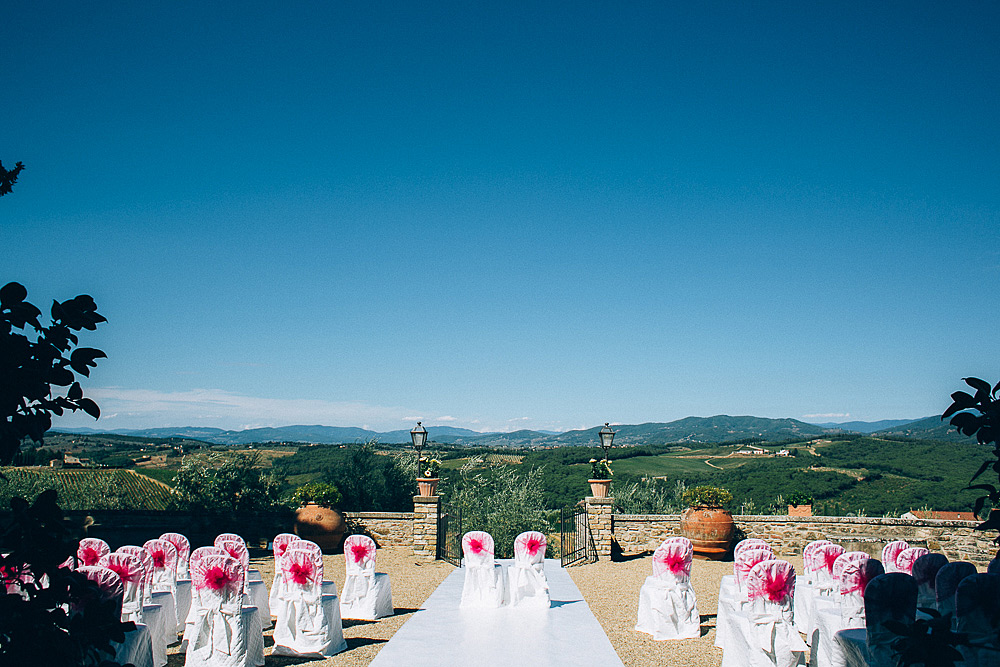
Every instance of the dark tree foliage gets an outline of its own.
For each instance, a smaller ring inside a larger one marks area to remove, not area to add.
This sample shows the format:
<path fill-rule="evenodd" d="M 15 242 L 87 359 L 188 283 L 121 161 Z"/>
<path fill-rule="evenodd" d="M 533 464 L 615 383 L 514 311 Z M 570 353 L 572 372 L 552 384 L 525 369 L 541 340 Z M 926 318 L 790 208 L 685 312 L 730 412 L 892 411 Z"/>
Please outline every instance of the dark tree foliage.
<path fill-rule="evenodd" d="M 56 491 L 45 491 L 30 505 L 23 499 L 12 499 L 13 517 L 0 536 L 0 558 L 0 579 L 4 585 L 17 583 L 23 594 L 0 595 L 0 667 L 29 665 L 52 666 L 78 665 L 83 666 L 113 665 L 114 650 L 111 643 L 124 641 L 125 632 L 135 629 L 134 622 L 121 623 L 119 610 L 115 601 L 104 601 L 97 586 L 84 575 L 59 566 L 75 553 L 80 540 L 67 528 L 62 512 L 56 503 Z"/>
<path fill-rule="evenodd" d="M 978 378 L 969 377 L 962 379 L 976 391 L 974 395 L 959 390 L 951 395 L 953 402 L 942 416 L 942 420 L 951 416 L 950 424 L 966 436 L 975 436 L 979 444 L 992 446 L 992 457 L 985 460 L 970 481 L 969 489 L 983 491 L 983 495 L 976 499 L 975 510 L 977 515 L 988 499 L 994 509 L 1000 508 L 1000 489 L 992 484 L 971 484 L 988 469 L 992 469 L 1000 481 L 1000 397 L 1000 383 L 991 388 L 989 383 Z M 977 527 L 982 530 L 1000 530 L 1000 518 L 991 513 L 990 519 Z"/>
<path fill-rule="evenodd" d="M 24 166 L 22 162 L 17 162 L 13 170 L 6 170 L 0 161 L 0 196 L 8 194 L 12 192 L 13 185 L 15 184 L 19 174 L 23 170 Z"/>
<path fill-rule="evenodd" d="M 98 324 L 107 320 L 97 312 L 95 301 L 88 295 L 81 295 L 65 302 L 53 301 L 51 308 L 51 323 L 45 327 L 41 322 L 42 312 L 27 300 L 27 291 L 20 283 L 12 282 L 0 288 L 0 413 L 0 465 L 10 464 L 25 437 L 42 444 L 44 434 L 51 427 L 52 415 L 61 415 L 66 411 L 82 410 L 96 419 L 101 414 L 98 405 L 84 396 L 75 374 L 88 376 L 97 359 L 107 357 L 101 350 L 78 346 L 78 337 L 73 333 L 82 330 L 94 331 Z M 53 387 L 69 387 L 64 395 L 53 395 Z"/>

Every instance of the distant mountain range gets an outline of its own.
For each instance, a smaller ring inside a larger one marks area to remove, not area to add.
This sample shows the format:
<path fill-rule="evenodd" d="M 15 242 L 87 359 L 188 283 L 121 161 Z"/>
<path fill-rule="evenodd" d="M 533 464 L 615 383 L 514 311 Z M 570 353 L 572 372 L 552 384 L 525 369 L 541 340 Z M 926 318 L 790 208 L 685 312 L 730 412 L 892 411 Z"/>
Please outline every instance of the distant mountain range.
<path fill-rule="evenodd" d="M 615 445 L 706 443 L 755 439 L 774 442 L 801 438 L 805 439 L 847 432 L 943 440 L 963 440 L 967 439 L 936 417 L 913 420 L 812 424 L 792 419 L 774 419 L 745 416 L 718 415 L 711 417 L 690 417 L 667 423 L 647 423 L 635 425 L 616 425 Z M 176 427 L 104 431 L 86 428 L 57 430 L 70 433 L 107 433 L 152 438 L 185 437 L 217 444 L 234 445 L 264 442 L 306 442 L 324 444 L 376 441 L 387 444 L 405 444 L 411 442 L 409 429 L 381 432 L 353 427 L 336 427 L 317 425 L 300 425 L 250 429 L 238 431 L 198 427 Z M 433 426 L 427 428 L 429 439 L 438 443 L 490 447 L 567 446 L 595 446 L 599 443 L 598 433 L 601 427 L 559 433 L 525 430 L 506 433 L 482 433 L 463 428 Z"/>

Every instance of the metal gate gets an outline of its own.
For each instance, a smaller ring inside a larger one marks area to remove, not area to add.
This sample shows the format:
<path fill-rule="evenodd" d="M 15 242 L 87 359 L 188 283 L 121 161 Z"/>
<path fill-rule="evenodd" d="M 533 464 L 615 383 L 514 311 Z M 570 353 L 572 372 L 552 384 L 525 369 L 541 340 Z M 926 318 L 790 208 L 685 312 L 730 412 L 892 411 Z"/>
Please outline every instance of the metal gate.
<path fill-rule="evenodd" d="M 457 567 L 461 567 L 462 551 L 461 553 L 462 523 L 461 510 L 459 506 L 448 503 L 440 502 L 439 509 L 437 535 L 437 558 L 448 562 Z"/>
<path fill-rule="evenodd" d="M 586 507 L 578 504 L 578 506 L 560 509 L 560 547 L 561 563 L 563 567 L 582 561 L 589 562 L 596 560 L 596 550 L 591 544 Z"/>

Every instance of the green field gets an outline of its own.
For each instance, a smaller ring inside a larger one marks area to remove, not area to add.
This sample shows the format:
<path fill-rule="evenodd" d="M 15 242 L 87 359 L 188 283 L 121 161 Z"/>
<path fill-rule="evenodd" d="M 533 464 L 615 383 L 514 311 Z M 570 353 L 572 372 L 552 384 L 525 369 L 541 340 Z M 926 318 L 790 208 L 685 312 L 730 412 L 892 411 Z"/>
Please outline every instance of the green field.
<path fill-rule="evenodd" d="M 63 509 L 123 509 L 166 510 L 172 495 L 170 489 L 162 483 L 130 470 L 93 470 L 89 469 L 69 470 L 38 468 L 2 468 L 0 472 L 6 479 L 0 482 L 0 496 L 8 498 L 12 495 L 34 495 L 45 489 L 56 489 L 60 504 Z"/>

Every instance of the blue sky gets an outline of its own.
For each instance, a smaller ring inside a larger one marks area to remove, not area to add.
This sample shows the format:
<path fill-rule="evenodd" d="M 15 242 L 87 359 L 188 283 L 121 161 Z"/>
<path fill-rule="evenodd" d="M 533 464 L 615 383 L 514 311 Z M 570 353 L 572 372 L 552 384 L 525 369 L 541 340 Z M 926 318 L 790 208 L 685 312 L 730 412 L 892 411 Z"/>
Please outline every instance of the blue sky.
<path fill-rule="evenodd" d="M 124 428 L 171 425 L 242 427 L 304 423 L 405 429 L 415 419 L 482 430 L 562 429 L 726 413 L 825 421 L 919 417 L 941 412 L 966 374 L 997 380 L 1000 189 L 1000 8 L 994 3 L 514 3 L 182 3 L 39 3 L 7 6 L 0 29 L 5 56 L 0 161 L 27 165 L 12 195 L 0 199 L 0 281 L 18 280 L 37 305 L 89 292 L 110 322 L 83 341 L 108 353 L 84 388 L 104 409 L 100 423 L 80 414 L 56 424 Z"/>

